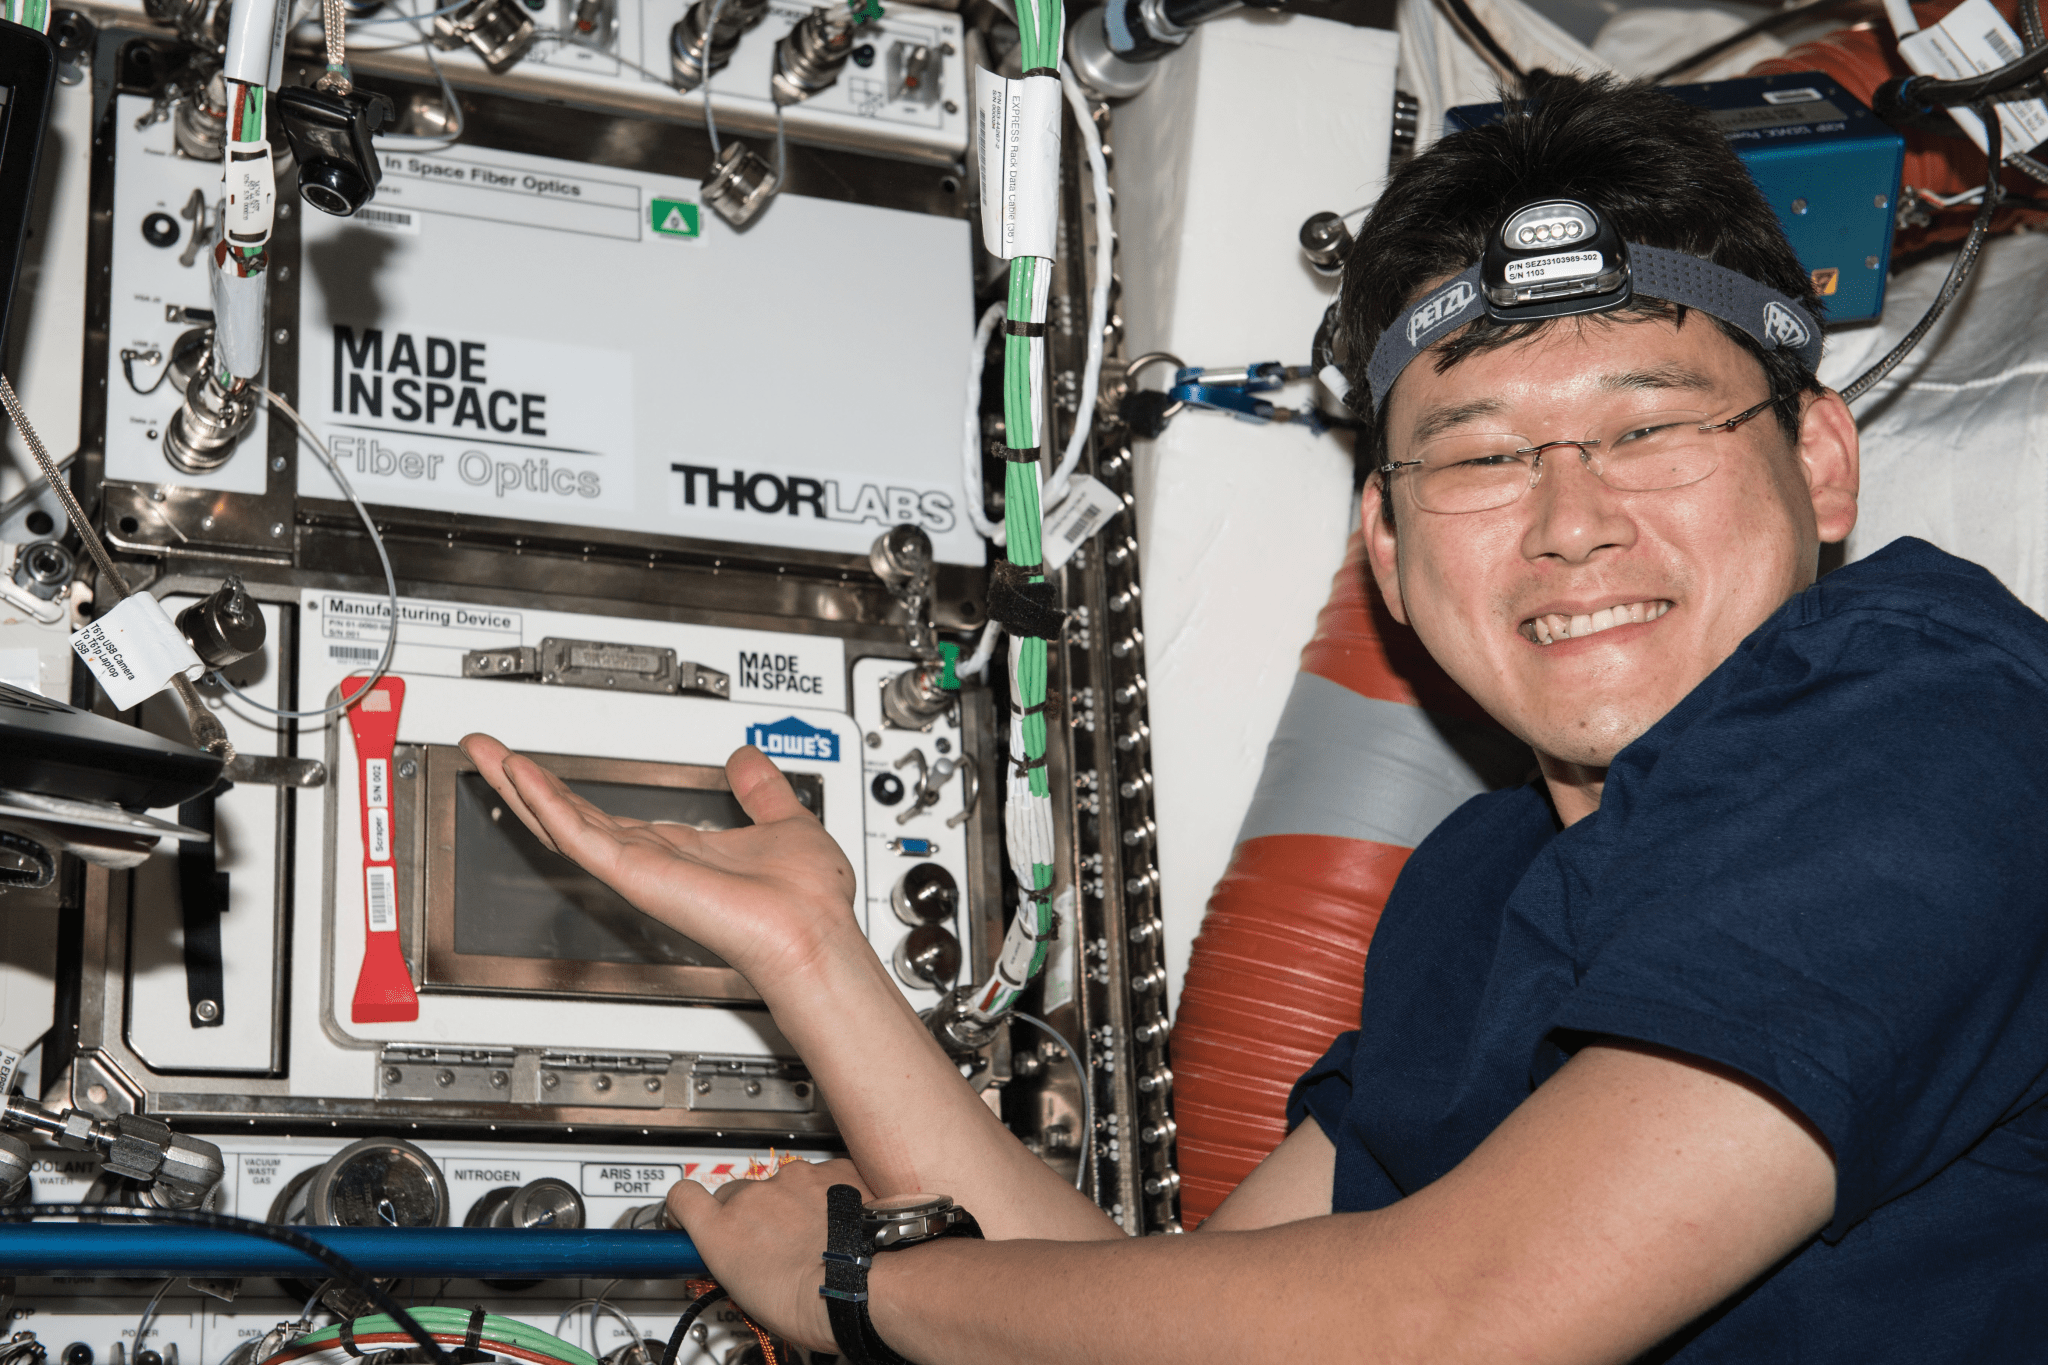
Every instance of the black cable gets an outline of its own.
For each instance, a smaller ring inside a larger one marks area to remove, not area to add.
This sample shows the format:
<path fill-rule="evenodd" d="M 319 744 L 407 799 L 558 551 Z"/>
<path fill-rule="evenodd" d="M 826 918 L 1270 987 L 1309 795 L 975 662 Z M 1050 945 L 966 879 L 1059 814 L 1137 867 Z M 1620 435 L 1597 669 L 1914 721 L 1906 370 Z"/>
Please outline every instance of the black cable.
<path fill-rule="evenodd" d="M 88 1204 L 45 1204 L 0 1208 L 0 1221 L 27 1223 L 43 1217 L 70 1217 L 88 1220 L 109 1218 L 174 1224 L 243 1233 L 275 1241 L 315 1258 L 364 1295 L 417 1342 L 432 1365 L 454 1365 L 441 1346 L 384 1288 L 347 1258 L 294 1228 L 195 1210 L 150 1209 Z"/>
<path fill-rule="evenodd" d="M 1953 80 L 1918 75 L 1887 83 L 1879 91 L 1896 86 L 1896 101 L 1908 106 L 1951 108 L 1981 103 L 2033 80 L 2048 69 L 2048 45 L 2031 51 L 1993 71 Z"/>
<path fill-rule="evenodd" d="M 680 1317 L 666 1347 L 661 1365 L 676 1365 L 682 1344 L 690 1328 L 706 1308 L 727 1297 L 727 1292 L 723 1287 L 714 1287 L 691 1302 Z"/>
<path fill-rule="evenodd" d="M 48 848 L 40 842 L 9 830 L 0 829 L 0 849 L 12 854 L 31 866 L 20 868 L 0 868 L 0 889 L 39 889 L 50 885 L 55 875 L 55 861 Z"/>
<path fill-rule="evenodd" d="M 1856 401 L 1895 368 L 1918 344 L 1955 299 L 1974 270 L 1993 217 L 2001 200 L 2002 124 L 1995 109 L 1987 102 L 1973 106 L 1986 127 L 1988 170 L 1983 200 L 1969 233 L 1938 294 L 1920 320 L 1892 350 L 1839 392 L 1845 403 Z"/>
<path fill-rule="evenodd" d="M 1492 62 L 1510 75 L 1519 87 L 1527 81 L 1526 73 L 1498 40 L 1479 20 L 1465 0 L 1441 0 L 1444 6 L 1471 40 L 1484 50 Z"/>
<path fill-rule="evenodd" d="M 1735 48 L 1757 36 L 1847 4 L 1850 0 L 1807 0 L 1807 2 L 1764 16 L 1723 39 L 1709 45 L 1670 65 L 1648 78 L 1650 84 L 1661 84 L 1673 76 L 1701 65 Z"/>

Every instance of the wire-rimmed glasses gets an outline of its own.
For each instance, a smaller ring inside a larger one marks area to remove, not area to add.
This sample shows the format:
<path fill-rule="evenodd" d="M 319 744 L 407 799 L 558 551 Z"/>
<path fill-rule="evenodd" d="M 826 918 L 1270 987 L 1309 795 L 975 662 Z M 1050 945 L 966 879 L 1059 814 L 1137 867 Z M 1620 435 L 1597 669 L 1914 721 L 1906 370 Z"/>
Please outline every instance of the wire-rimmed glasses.
<path fill-rule="evenodd" d="M 1389 476 L 1406 469 L 1417 504 L 1426 511 L 1457 514 L 1495 509 L 1516 501 L 1542 478 L 1544 453 L 1555 447 L 1574 447 L 1586 469 L 1615 490 L 1630 492 L 1662 491 L 1697 483 L 1718 467 L 1720 447 L 1715 434 L 1734 430 L 1766 410 L 1776 400 L 1768 398 L 1736 415 L 1715 423 L 1706 412 L 1680 409 L 1630 414 L 1606 419 L 1582 438 L 1537 442 L 1524 435 L 1509 433 L 1459 433 L 1423 443 L 1413 459 L 1384 463 L 1377 472 Z"/>

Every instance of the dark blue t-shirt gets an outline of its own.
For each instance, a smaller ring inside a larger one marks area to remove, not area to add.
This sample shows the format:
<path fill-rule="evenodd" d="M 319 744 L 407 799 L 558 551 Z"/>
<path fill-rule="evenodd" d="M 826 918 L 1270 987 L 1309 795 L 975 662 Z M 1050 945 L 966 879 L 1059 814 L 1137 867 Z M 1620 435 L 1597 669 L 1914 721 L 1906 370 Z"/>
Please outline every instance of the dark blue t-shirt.
<path fill-rule="evenodd" d="M 1827 1138 L 1837 1163 L 1836 1215 L 1827 1230 L 1773 1273 L 1656 1353 L 1687 1362 L 2001 1362 L 2048 1358 L 2048 625 L 1979 568 L 1910 538 L 1832 574 L 1785 605 L 1681 703 L 1614 760 L 1597 813 L 1563 831 L 1534 787 L 1481 796 L 1461 807 L 1417 848 L 1395 886 L 1370 948 L 1360 1022 L 1295 1087 L 1289 1123 L 1312 1114 L 1336 1147 L 1335 1210 L 1383 1208 L 1454 1168 L 1587 1037 L 1613 1036 L 1669 1047 L 1737 1070 L 1779 1094 Z"/>

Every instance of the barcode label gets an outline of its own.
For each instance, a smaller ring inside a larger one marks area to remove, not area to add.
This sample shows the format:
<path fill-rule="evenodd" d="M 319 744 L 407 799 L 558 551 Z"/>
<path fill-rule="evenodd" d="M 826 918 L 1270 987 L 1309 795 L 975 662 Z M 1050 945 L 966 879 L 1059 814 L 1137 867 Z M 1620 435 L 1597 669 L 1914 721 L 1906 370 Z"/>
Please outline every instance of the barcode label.
<path fill-rule="evenodd" d="M 1099 530 L 1124 506 L 1120 497 L 1101 482 L 1087 475 L 1077 475 L 1059 504 L 1044 514 L 1042 534 L 1043 558 L 1048 569 L 1058 569 L 1068 561 L 1078 547 Z"/>
<path fill-rule="evenodd" d="M 328 650 L 330 661 L 345 663 L 376 663 L 382 656 L 382 650 L 374 647 L 329 643 Z"/>
<path fill-rule="evenodd" d="M 358 210 L 353 216 L 353 221 L 385 230 L 416 234 L 420 231 L 416 215 L 409 211 L 380 208 L 366 207 Z"/>
<path fill-rule="evenodd" d="M 1997 54 L 2002 64 L 2013 62 L 2018 59 L 2021 53 L 2008 36 L 1996 28 L 1985 30 L 1983 37 L 1985 41 Z"/>
<path fill-rule="evenodd" d="M 369 932 L 396 932 L 398 927 L 395 888 L 395 870 L 389 867 L 373 867 L 364 869 Z"/>
<path fill-rule="evenodd" d="M 390 813 L 387 809 L 377 808 L 368 811 L 369 857 L 373 862 L 387 862 L 391 860 Z"/>

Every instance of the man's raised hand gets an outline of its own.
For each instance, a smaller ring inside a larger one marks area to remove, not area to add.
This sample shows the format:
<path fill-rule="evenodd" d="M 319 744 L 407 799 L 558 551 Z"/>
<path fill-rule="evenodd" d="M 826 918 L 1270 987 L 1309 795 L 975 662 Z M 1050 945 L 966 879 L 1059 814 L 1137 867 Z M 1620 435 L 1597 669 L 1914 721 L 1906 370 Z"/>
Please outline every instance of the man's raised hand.
<path fill-rule="evenodd" d="M 571 859 L 651 917 L 713 950 L 757 985 L 799 971 L 845 932 L 861 938 L 851 912 L 854 876 L 845 856 L 771 761 L 752 746 L 736 750 L 725 766 L 732 792 L 754 824 L 725 831 L 701 831 L 689 826 L 611 816 L 569 789 L 560 779 L 487 735 L 471 734 L 460 741 L 464 752 L 512 811 L 549 847 Z"/>

